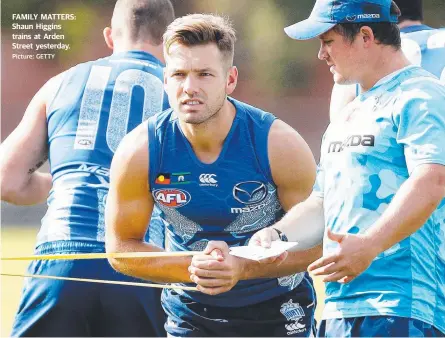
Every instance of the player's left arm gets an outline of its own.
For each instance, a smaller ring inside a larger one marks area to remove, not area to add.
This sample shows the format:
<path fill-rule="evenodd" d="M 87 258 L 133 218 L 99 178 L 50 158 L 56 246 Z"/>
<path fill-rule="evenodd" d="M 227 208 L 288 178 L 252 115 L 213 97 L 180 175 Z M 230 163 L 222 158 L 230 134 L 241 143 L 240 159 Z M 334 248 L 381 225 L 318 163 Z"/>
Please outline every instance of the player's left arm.
<path fill-rule="evenodd" d="M 194 257 L 190 266 L 191 280 L 197 283 L 198 289 L 202 292 L 213 295 L 228 291 L 235 286 L 238 281 L 248 279 L 286 276 L 298 272 L 306 270 L 307 266 L 317 258 L 321 256 L 321 245 L 305 250 L 288 253 L 288 258 L 266 264 L 262 264 L 256 261 L 241 258 L 230 255 L 228 245 L 224 242 L 217 242 L 211 241 L 208 245 L 203 254 Z M 269 133 L 268 148 L 270 165 L 273 179 L 276 185 L 280 202 L 286 211 L 295 205 L 305 200 L 311 193 L 315 181 L 316 167 L 314 158 L 307 144 L 297 132 L 282 121 L 277 120 L 273 124 Z M 209 256 L 214 250 L 220 252 L 221 259 L 213 259 Z"/>
<path fill-rule="evenodd" d="M 0 173 L 1 199 L 12 204 L 23 205 L 30 205 L 45 202 L 52 185 L 51 176 L 50 174 L 37 171 L 38 168 L 44 164 L 48 157 L 48 149 L 46 111 L 48 103 L 52 98 L 60 80 L 60 75 L 49 80 L 35 95 L 29 104 L 21 121 L 14 131 L 12 132 L 0 146 Z"/>
<path fill-rule="evenodd" d="M 336 234 L 328 231 L 328 237 L 339 243 L 339 250 L 335 253 L 322 258 L 310 265 L 309 270 L 313 271 L 314 275 L 325 275 L 324 281 L 335 281 L 348 282 L 354 279 L 369 267 L 375 257 L 409 236 L 421 228 L 445 197 L 445 151 L 443 140 L 445 133 L 445 114 L 443 110 L 445 103 L 445 87 L 442 91 L 438 86 L 439 91 L 434 90 L 421 98 L 401 100 L 401 113 L 395 116 L 395 123 L 398 127 L 397 143 L 404 145 L 405 158 L 410 175 L 408 179 L 402 184 L 389 205 L 377 222 L 363 234 Z"/>

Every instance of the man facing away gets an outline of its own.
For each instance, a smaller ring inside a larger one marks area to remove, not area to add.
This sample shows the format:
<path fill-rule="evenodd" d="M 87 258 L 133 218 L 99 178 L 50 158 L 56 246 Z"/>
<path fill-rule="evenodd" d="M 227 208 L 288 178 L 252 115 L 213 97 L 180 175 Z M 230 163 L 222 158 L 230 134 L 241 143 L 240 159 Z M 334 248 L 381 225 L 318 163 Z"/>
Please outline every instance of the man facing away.
<path fill-rule="evenodd" d="M 102 59 L 80 64 L 52 78 L 39 90 L 30 103 L 20 124 L 1 146 L 1 186 L 2 200 L 19 205 L 42 203 L 49 194 L 47 211 L 37 238 L 35 254 L 66 254 L 104 252 L 104 211 L 109 185 L 109 171 L 112 157 L 124 135 L 150 116 L 163 110 L 164 94 L 162 80 L 162 33 L 175 16 L 170 0 L 117 0 L 110 27 L 104 28 L 104 38 L 113 55 Z M 26 279 L 21 301 L 12 331 L 12 336 L 165 336 L 163 311 L 160 305 L 160 292 L 156 289 L 47 280 L 30 278 Z M 66 261 L 33 261 L 28 268 L 28 274 L 128 281 L 137 281 L 116 273 L 105 260 L 70 260 Z M 51 174 L 40 173 L 36 170 L 49 157 Z M 163 246 L 162 236 L 150 234 L 150 238 L 156 245 Z M 161 220 L 154 220 L 153 229 L 160 233 L 155 224 Z"/>
<path fill-rule="evenodd" d="M 402 52 L 397 19 L 399 12 L 397 5 L 389 0 L 318 0 L 309 18 L 285 29 L 293 39 L 302 40 L 318 37 L 321 45 L 318 55 L 319 59 L 327 62 L 336 84 L 360 84 L 361 94 L 338 113 L 324 134 L 316 183 L 312 195 L 305 201 L 295 207 L 277 224 L 256 234 L 253 243 L 263 245 L 277 238 L 275 228 L 284 232 L 290 240 L 304 239 L 308 230 L 313 244 L 318 243 L 315 228 L 320 236 L 325 231 L 323 256 L 308 267 L 316 275 L 322 275 L 326 284 L 326 300 L 318 335 L 331 337 L 370 336 L 443 336 L 445 331 L 445 150 L 443 139 L 445 132 L 445 88 L 432 74 L 417 66 L 411 65 Z"/>
<path fill-rule="evenodd" d="M 111 171 L 110 190 L 106 210 L 106 252 L 157 251 L 162 250 L 142 241 L 153 207 L 158 206 L 162 210 L 167 227 L 166 234 L 169 251 L 206 251 L 193 257 L 181 257 L 130 259 L 110 259 L 110 263 L 119 271 L 137 277 L 160 282 L 185 283 L 196 282 L 200 291 L 165 290 L 162 297 L 163 306 L 168 316 L 166 328 L 169 335 L 178 337 L 199 336 L 311 336 L 314 322 L 315 292 L 309 276 L 304 272 L 309 262 L 320 256 L 320 246 L 308 251 L 292 254 L 282 265 L 260 263 L 228 255 L 229 246 L 245 245 L 255 231 L 275 223 L 285 211 L 306 198 L 312 189 L 315 177 L 315 163 L 309 147 L 296 131 L 273 115 L 229 97 L 236 87 L 238 71 L 233 65 L 235 33 L 227 19 L 211 15 L 195 14 L 176 19 L 168 28 L 164 36 L 164 51 L 166 62 L 164 83 L 172 109 L 149 120 L 126 136 L 119 147 L 113 160 Z M 212 268 L 216 276 L 202 274 L 201 264 Z"/>
<path fill-rule="evenodd" d="M 437 29 L 423 24 L 423 0 L 394 0 L 402 12 L 397 23 L 400 29 L 402 41 L 402 49 L 405 55 L 411 63 L 420 66 L 439 78 L 445 84 L 445 28 Z M 331 96 L 330 109 L 330 118 L 335 120 L 336 112 L 340 111 L 345 105 L 353 100 L 358 94 L 360 89 L 358 85 L 344 85 L 334 84 Z"/>

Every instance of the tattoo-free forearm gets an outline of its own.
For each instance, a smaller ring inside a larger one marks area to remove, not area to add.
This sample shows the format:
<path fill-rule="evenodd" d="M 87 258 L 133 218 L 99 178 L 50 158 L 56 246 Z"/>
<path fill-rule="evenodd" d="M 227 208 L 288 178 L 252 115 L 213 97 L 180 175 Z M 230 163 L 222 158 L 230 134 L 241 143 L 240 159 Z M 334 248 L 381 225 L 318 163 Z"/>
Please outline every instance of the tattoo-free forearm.
<path fill-rule="evenodd" d="M 312 194 L 309 198 L 291 208 L 281 220 L 271 227 L 281 230 L 284 234 L 285 233 L 289 241 L 297 241 L 301 249 L 307 249 L 316 246 L 322 242 L 325 226 L 323 203 L 323 199 Z"/>
<path fill-rule="evenodd" d="M 274 264 L 261 264 L 252 260 L 243 259 L 243 274 L 241 279 L 269 278 L 273 278 L 286 276 L 300 272 L 305 272 L 309 264 L 310 264 L 322 256 L 322 245 L 318 245 L 314 247 L 303 251 L 289 252 L 288 256 L 282 264 L 278 266 Z"/>
<path fill-rule="evenodd" d="M 108 260 L 115 270 L 127 275 L 155 282 L 164 283 L 169 283 L 182 282 L 191 283 L 190 276 L 188 269 L 191 262 L 191 257 L 158 257 L 154 258 L 146 258 L 118 259 L 112 258 Z M 137 240 L 127 240 L 123 241 L 107 240 L 107 252 L 163 252 L 162 248 Z"/>

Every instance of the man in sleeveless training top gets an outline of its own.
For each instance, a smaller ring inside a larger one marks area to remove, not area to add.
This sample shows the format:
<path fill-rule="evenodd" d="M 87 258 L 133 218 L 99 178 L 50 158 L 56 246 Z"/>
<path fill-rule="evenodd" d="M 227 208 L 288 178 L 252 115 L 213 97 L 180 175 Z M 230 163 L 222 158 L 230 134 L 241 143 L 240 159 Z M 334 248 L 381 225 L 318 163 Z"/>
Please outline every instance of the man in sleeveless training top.
<path fill-rule="evenodd" d="M 167 288 L 163 293 L 162 302 L 168 317 L 166 328 L 169 335 L 177 337 L 202 336 L 311 336 L 314 325 L 315 291 L 306 270 L 308 263 L 320 256 L 320 246 L 307 251 L 289 253 L 287 260 L 284 255 L 268 265 L 232 256 L 227 252 L 230 246 L 246 245 L 253 233 L 276 222 L 289 208 L 309 197 L 315 178 L 315 162 L 308 145 L 295 130 L 269 113 L 229 97 L 236 87 L 238 73 L 233 64 L 235 33 L 228 20 L 218 16 L 195 14 L 176 19 L 168 28 L 164 36 L 164 52 L 166 59 L 165 86 L 172 109 L 150 119 L 125 137 L 118 149 L 113 160 L 106 214 L 106 252 L 161 251 L 158 247 L 142 242 L 154 205 L 160 209 L 166 225 L 166 251 L 204 251 L 194 257 L 181 257 L 128 259 L 110 259 L 111 266 L 125 274 L 153 281 L 177 283 L 176 286 L 198 284 L 198 292 Z M 201 264 L 212 268 L 216 276 L 208 279 L 200 268 Z M 216 243 L 223 248 L 211 250 Z"/>

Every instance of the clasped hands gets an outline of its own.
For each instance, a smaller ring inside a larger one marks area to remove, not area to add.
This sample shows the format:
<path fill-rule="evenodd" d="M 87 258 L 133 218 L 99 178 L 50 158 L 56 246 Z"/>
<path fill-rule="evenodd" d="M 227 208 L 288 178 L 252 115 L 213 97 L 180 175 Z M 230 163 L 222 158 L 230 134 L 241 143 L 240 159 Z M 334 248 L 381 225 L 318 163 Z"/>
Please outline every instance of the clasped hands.
<path fill-rule="evenodd" d="M 287 258 L 287 252 L 275 257 L 264 259 L 260 261 L 254 261 L 234 256 L 229 253 L 229 247 L 225 241 L 210 241 L 205 249 L 201 254 L 193 256 L 191 264 L 188 269 L 191 281 L 197 284 L 197 289 L 201 292 L 211 295 L 221 294 L 230 290 L 241 280 L 255 278 L 254 272 L 256 267 L 260 265 L 269 264 L 279 265 Z M 251 240 L 249 245 L 260 245 L 256 242 Z"/>

